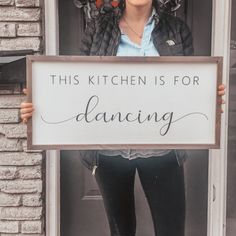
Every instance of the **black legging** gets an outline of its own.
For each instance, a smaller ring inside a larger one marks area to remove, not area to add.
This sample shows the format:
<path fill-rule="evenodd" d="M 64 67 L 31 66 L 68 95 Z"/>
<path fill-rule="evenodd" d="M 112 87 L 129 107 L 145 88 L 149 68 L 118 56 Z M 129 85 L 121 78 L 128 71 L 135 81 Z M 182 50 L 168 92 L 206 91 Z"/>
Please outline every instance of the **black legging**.
<path fill-rule="evenodd" d="M 140 179 L 143 188 L 151 211 L 156 236 L 184 236 L 185 208 L 185 197 L 184 182 L 183 167 L 178 165 L 174 152 L 173 152 L 161 157 L 140 158 L 133 160 L 128 160 L 120 156 L 110 157 L 99 155 L 99 166 L 96 171 L 96 179 L 102 195 L 110 227 L 111 236 L 135 236 L 136 224 L 134 196 L 134 188 L 135 170 L 137 169 Z"/>

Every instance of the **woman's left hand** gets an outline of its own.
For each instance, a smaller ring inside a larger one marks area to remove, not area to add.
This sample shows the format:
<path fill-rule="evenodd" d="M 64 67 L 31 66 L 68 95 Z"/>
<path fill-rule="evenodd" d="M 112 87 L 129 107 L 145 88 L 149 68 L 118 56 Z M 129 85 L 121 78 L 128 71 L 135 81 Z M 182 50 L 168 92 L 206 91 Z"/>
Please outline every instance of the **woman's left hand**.
<path fill-rule="evenodd" d="M 225 86 L 226 85 L 222 84 L 220 86 L 219 84 L 218 91 L 217 90 L 219 98 L 219 102 L 221 105 L 225 104 L 225 100 L 221 97 L 225 95 Z M 220 111 L 223 113 L 223 110 Z"/>

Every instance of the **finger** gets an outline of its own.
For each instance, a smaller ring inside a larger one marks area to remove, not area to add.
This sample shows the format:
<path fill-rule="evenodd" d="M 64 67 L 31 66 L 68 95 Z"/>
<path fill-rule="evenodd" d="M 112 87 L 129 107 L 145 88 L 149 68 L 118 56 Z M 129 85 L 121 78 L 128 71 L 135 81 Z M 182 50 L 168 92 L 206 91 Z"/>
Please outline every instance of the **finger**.
<path fill-rule="evenodd" d="M 33 104 L 31 103 L 23 102 L 20 104 L 20 108 L 28 108 L 33 107 Z"/>
<path fill-rule="evenodd" d="M 23 108 L 25 109 L 21 109 L 20 112 L 21 114 L 30 113 L 34 111 L 34 108 Z"/>
<path fill-rule="evenodd" d="M 217 101 L 217 104 L 221 104 L 221 105 L 225 104 L 225 100 L 220 97 Z"/>
<path fill-rule="evenodd" d="M 225 85 L 223 84 L 222 84 L 218 86 L 218 90 L 224 90 L 225 89 Z"/>
<path fill-rule="evenodd" d="M 221 96 L 225 95 L 225 91 L 223 90 L 219 91 L 218 90 L 218 95 Z"/>
<path fill-rule="evenodd" d="M 23 121 L 26 117 L 26 119 L 31 118 L 33 113 L 31 112 L 32 113 L 23 114 L 22 113 L 21 118 Z"/>
<path fill-rule="evenodd" d="M 28 94 L 28 90 L 29 89 L 25 88 L 24 87 L 23 92 L 26 96 Z"/>
<path fill-rule="evenodd" d="M 27 118 L 24 118 L 23 120 L 23 124 L 24 122 L 26 125 L 27 121 Z"/>

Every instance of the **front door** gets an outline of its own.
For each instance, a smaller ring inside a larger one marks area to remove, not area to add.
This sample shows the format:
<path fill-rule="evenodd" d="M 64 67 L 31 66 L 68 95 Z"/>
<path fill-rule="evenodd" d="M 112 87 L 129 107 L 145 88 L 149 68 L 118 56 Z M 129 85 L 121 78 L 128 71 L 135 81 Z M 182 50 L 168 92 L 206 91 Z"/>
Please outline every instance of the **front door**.
<path fill-rule="evenodd" d="M 109 228 L 101 196 L 95 180 L 90 171 L 83 166 L 80 160 L 80 156 L 79 151 L 63 151 L 61 153 L 61 232 L 61 236 L 109 236 Z M 208 150 L 195 150 L 193 151 L 188 151 L 189 156 L 185 164 L 186 208 L 186 236 L 207 236 L 207 221 L 208 157 Z M 193 33 L 195 52 L 196 55 L 210 55 L 211 41 L 211 22 L 212 0 L 186 0 L 182 2 L 182 6 L 178 13 L 179 16 L 188 23 Z M 72 1 L 59 0 L 59 16 L 60 48 L 60 54 L 67 55 L 77 55 L 82 33 L 84 28 L 83 13 L 80 9 L 76 8 Z M 136 175 L 135 194 L 135 198 L 137 222 L 137 236 L 153 236 L 154 232 L 149 209 L 141 186 Z"/>

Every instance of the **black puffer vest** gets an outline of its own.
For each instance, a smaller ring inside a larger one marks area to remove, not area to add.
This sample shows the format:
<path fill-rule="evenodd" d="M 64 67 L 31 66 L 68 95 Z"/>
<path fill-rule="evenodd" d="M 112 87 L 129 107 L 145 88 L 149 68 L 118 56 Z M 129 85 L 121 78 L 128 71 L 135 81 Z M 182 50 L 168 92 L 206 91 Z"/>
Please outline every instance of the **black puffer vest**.
<path fill-rule="evenodd" d="M 158 51 L 161 56 L 186 56 L 193 55 L 192 35 L 187 25 L 183 21 L 178 18 L 168 14 L 162 13 L 159 18 L 156 14 L 154 17 L 156 23 L 154 29 L 152 33 L 153 42 Z M 84 36 L 82 42 L 80 50 L 80 55 L 95 56 L 115 56 L 118 48 L 121 36 L 121 33 L 118 25 L 119 21 L 119 17 L 113 12 L 115 11 L 111 11 L 103 15 L 100 15 L 96 20 L 89 22 L 86 28 Z"/>
<path fill-rule="evenodd" d="M 84 36 L 81 43 L 80 55 L 89 56 L 115 56 L 120 42 L 121 34 L 118 23 L 119 23 L 119 18 L 113 10 L 103 15 L 100 15 L 96 20 L 89 22 L 86 28 Z M 154 17 L 156 23 L 153 32 L 152 31 L 153 42 L 158 51 L 161 56 L 189 56 L 193 55 L 193 51 L 192 36 L 190 31 L 187 25 L 183 21 L 176 17 L 163 13 L 160 17 L 156 15 Z M 95 173 L 96 168 L 99 164 L 97 151 L 81 151 L 82 161 L 84 165 Z M 177 159 L 181 161 L 180 165 L 185 158 L 186 152 L 183 150 L 176 150 Z"/>

